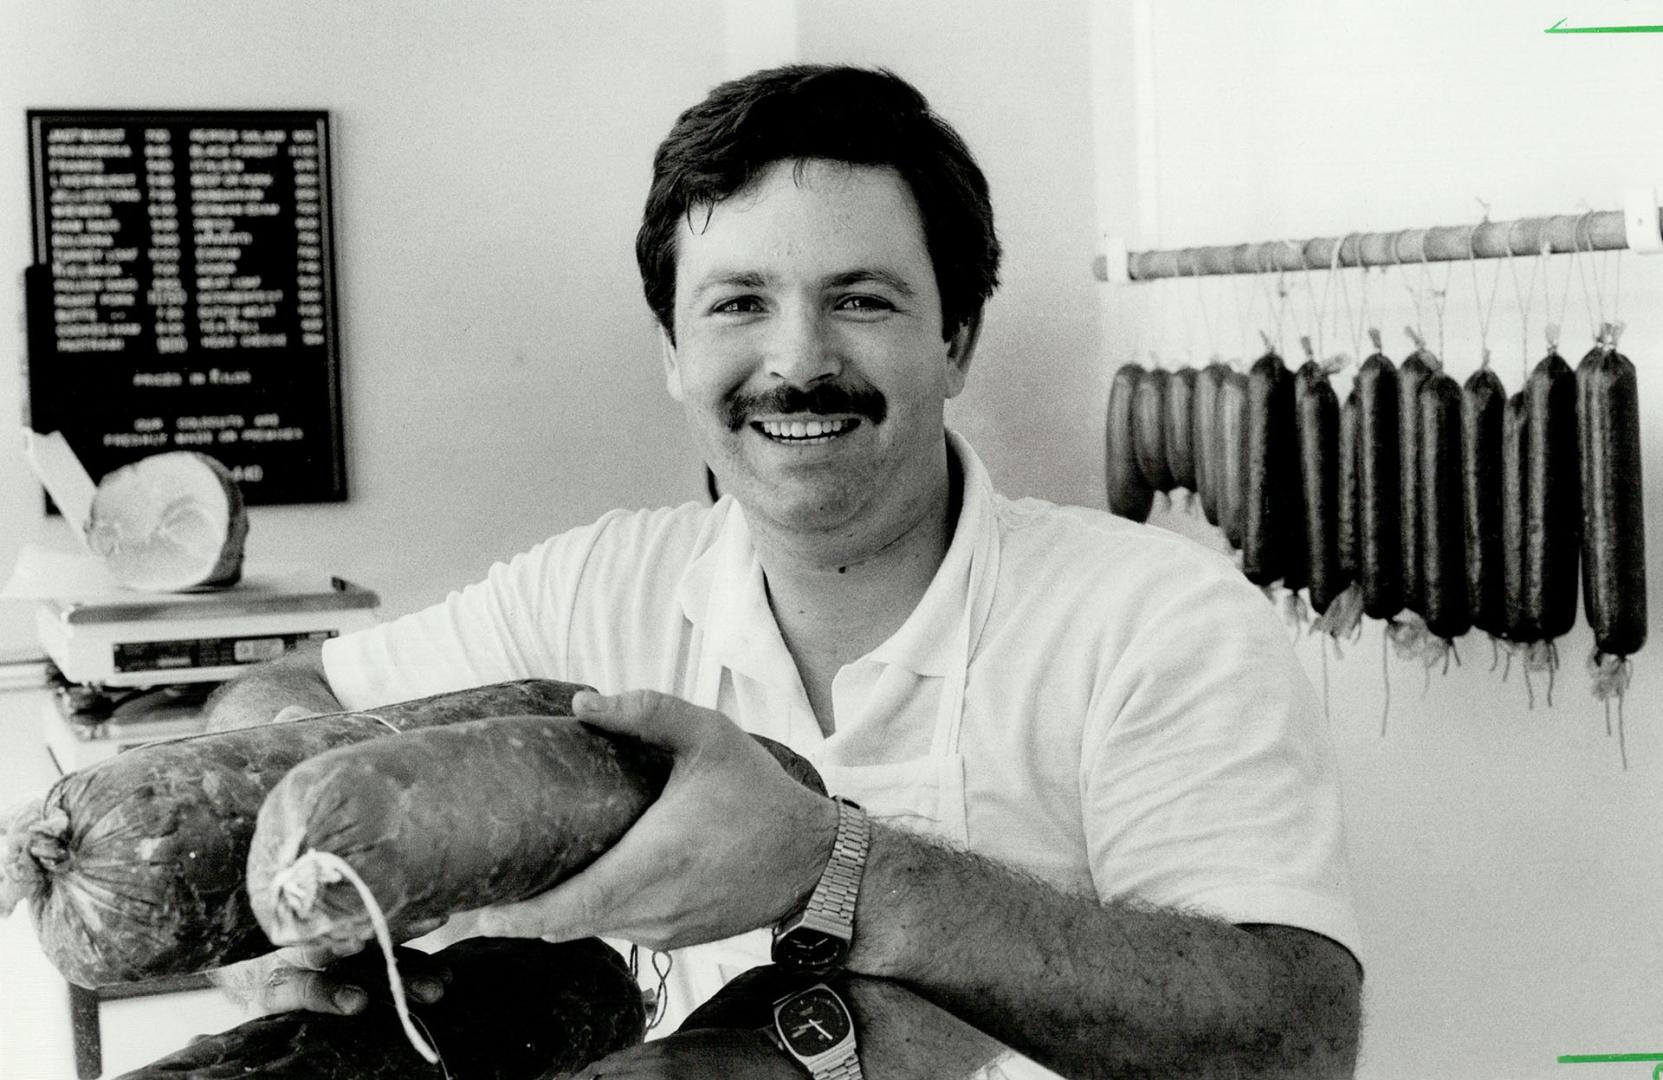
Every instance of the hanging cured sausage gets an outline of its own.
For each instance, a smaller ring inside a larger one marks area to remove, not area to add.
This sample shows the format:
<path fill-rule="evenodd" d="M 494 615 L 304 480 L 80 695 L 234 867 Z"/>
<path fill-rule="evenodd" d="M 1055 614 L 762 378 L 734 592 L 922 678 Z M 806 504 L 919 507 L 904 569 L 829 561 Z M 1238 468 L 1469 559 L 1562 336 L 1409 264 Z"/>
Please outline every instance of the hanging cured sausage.
<path fill-rule="evenodd" d="M 1112 513 L 1138 521 L 1146 520 L 1153 503 L 1154 489 L 1144 478 L 1138 467 L 1134 443 L 1133 417 L 1137 388 L 1144 373 L 1139 365 L 1129 362 L 1117 370 L 1111 384 L 1106 431 L 1106 475 L 1107 505 Z"/>
<path fill-rule="evenodd" d="M 1350 584 L 1350 577 L 1341 566 L 1339 535 L 1343 515 L 1340 500 L 1340 406 L 1324 366 L 1314 358 L 1303 364 L 1295 376 L 1294 397 L 1298 466 L 1302 499 L 1299 525 L 1303 530 L 1303 550 L 1306 557 L 1306 575 L 1311 608 L 1320 615 L 1327 611 L 1334 598 Z"/>
<path fill-rule="evenodd" d="M 1576 368 L 1581 446 L 1584 610 L 1599 656 L 1624 658 L 1639 650 L 1647 637 L 1646 584 L 1637 383 L 1634 365 L 1616 349 L 1615 337 L 1607 336 Z"/>

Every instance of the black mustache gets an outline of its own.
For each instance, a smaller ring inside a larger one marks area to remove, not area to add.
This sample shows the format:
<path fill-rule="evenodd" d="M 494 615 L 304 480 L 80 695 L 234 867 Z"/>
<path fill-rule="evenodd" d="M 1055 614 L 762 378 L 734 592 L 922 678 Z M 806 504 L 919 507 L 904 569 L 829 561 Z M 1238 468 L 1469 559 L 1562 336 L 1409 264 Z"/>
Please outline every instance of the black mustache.
<path fill-rule="evenodd" d="M 880 424 L 887 415 L 887 402 L 882 393 L 869 385 L 846 386 L 835 384 L 821 384 L 805 390 L 794 386 L 781 386 L 756 394 L 736 392 L 727 401 L 725 418 L 730 431 L 738 432 L 752 416 L 807 413 L 825 415 L 853 415 Z"/>

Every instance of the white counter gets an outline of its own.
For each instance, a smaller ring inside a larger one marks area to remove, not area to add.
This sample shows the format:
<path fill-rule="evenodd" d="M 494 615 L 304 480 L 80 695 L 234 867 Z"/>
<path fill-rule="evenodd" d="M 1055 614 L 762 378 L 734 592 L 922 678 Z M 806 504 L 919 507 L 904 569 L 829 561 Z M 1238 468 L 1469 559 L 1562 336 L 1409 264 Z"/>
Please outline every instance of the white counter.
<path fill-rule="evenodd" d="M 21 908 L 0 921 L 0 1080 L 76 1080 L 68 986 L 39 950 L 28 914 Z M 245 1019 L 241 1009 L 212 990 L 102 1002 L 99 1008 L 103 1076 L 114 1077 L 182 1048 L 193 1035 L 223 1030 Z M 41 717 L 45 690 L 0 690 L 0 809 L 45 792 L 58 774 L 45 747 Z"/>

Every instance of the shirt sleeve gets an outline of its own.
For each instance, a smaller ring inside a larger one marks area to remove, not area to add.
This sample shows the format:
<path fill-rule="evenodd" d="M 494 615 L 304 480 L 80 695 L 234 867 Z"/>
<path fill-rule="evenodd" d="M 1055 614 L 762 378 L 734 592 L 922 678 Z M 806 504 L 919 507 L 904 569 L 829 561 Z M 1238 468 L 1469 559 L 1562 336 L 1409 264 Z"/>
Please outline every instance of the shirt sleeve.
<path fill-rule="evenodd" d="M 1319 701 L 1270 602 L 1237 574 L 1220 572 L 1187 575 L 1184 584 L 1150 600 L 1137 617 L 1139 627 L 1098 688 L 1087 728 L 1082 781 L 1092 870 L 1099 895 L 1176 906 L 1241 923 L 1289 924 L 1331 937 L 1359 956 L 1336 764 Z"/>
<path fill-rule="evenodd" d="M 425 609 L 324 643 L 323 660 L 328 681 L 345 708 L 363 708 L 491 683 L 531 677 L 562 678 L 577 586 L 606 518 L 592 525 L 569 531 L 493 567 L 482 581 L 450 593 L 446 599 Z"/>
<path fill-rule="evenodd" d="M 967 1080 L 1064 1080 L 1058 1074 L 1013 1051 L 1009 1051 L 998 1059 L 983 1066 Z"/>

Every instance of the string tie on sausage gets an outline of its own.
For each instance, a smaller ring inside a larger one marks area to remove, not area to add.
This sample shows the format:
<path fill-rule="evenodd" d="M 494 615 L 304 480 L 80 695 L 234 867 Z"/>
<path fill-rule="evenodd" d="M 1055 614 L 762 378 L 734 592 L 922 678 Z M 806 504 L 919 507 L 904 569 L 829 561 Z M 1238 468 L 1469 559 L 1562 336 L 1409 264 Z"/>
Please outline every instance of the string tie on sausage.
<path fill-rule="evenodd" d="M 33 823 L 28 830 L 28 848 L 30 855 L 48 871 L 56 870 L 69 858 L 68 843 L 70 832 L 70 822 L 67 813 L 60 808 Z"/>
<path fill-rule="evenodd" d="M 1596 647 L 1590 654 L 1587 664 L 1593 696 L 1604 705 L 1607 738 L 1613 733 L 1611 718 L 1612 705 L 1615 701 L 1617 717 L 1616 729 L 1623 770 L 1627 771 L 1626 738 L 1624 729 L 1623 702 L 1632 677 L 1632 662 L 1626 657 L 1603 653 Z"/>
<path fill-rule="evenodd" d="M 1451 663 L 1460 666 L 1459 653 L 1453 640 L 1441 637 L 1432 631 L 1421 618 L 1411 612 L 1406 612 L 1388 624 L 1387 633 L 1394 651 L 1400 659 L 1413 660 L 1423 666 L 1426 678 L 1423 694 L 1429 689 L 1431 672 L 1435 668 L 1441 668 L 1441 674 L 1447 674 Z"/>
<path fill-rule="evenodd" d="M 361 717 L 375 721 L 383 725 L 390 731 L 396 734 L 402 733 L 403 729 L 399 728 L 383 717 L 373 713 L 365 712 L 355 712 L 349 715 Z"/>
<path fill-rule="evenodd" d="M 1623 697 L 1626 692 L 1632 677 L 1632 665 L 1626 657 L 1601 653 L 1596 649 L 1589 657 L 1588 670 L 1592 684 L 1593 697 L 1602 701 Z"/>
<path fill-rule="evenodd" d="M 1364 599 L 1361 587 L 1354 583 L 1334 597 L 1325 611 L 1312 622 L 1310 632 L 1325 634 L 1335 642 L 1337 655 L 1343 657 L 1338 648 L 1338 641 L 1352 637 L 1363 617 Z"/>
<path fill-rule="evenodd" d="M 49 887 L 49 874 L 62 864 L 60 860 L 43 858 L 43 854 L 67 856 L 68 817 L 62 811 L 48 812 L 30 799 L 0 815 L 0 918 L 6 917 L 19 903 L 39 899 Z"/>
<path fill-rule="evenodd" d="M 301 854 L 296 860 L 273 877 L 279 917 L 290 915 L 304 918 L 311 915 L 323 888 L 344 880 L 356 890 L 363 904 L 384 957 L 393 1003 L 403 1031 L 413 1048 L 430 1064 L 441 1064 L 438 1053 L 414 1028 L 394 955 L 390 931 L 384 913 L 368 886 L 350 864 L 334 853 L 314 849 Z"/>

